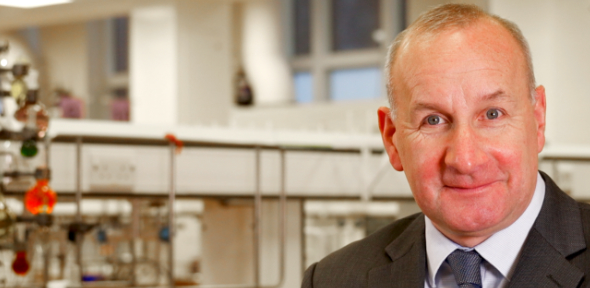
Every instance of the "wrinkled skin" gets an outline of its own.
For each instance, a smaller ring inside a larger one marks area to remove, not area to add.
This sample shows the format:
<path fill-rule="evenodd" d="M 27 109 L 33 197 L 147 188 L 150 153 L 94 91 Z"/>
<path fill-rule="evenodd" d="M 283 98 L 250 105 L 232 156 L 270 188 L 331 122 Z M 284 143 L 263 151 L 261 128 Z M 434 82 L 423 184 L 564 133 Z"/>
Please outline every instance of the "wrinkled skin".
<path fill-rule="evenodd" d="M 482 242 L 494 233 L 510 225 L 523 213 L 530 202 L 535 189 L 538 165 L 538 153 L 542 150 L 545 140 L 545 91 L 541 85 L 531 92 L 529 88 L 525 59 L 517 43 L 505 29 L 490 20 L 481 20 L 470 27 L 445 31 L 426 39 L 415 38 L 400 50 L 395 64 L 391 71 L 397 112 L 394 120 L 388 108 L 382 106 L 378 112 L 382 138 L 391 163 L 396 170 L 405 172 L 417 204 L 445 236 L 463 246 L 472 247 Z"/>

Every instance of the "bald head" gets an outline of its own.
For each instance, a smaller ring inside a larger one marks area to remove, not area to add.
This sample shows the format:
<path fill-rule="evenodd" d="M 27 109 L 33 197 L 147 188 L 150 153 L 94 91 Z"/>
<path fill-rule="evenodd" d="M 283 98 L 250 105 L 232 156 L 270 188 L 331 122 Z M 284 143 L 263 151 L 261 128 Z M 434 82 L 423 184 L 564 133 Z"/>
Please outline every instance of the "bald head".
<path fill-rule="evenodd" d="M 407 49 L 413 44 L 424 42 L 428 42 L 447 31 L 467 29 L 479 23 L 488 22 L 499 26 L 510 34 L 520 49 L 527 75 L 528 84 L 532 101 L 534 101 L 535 80 L 530 52 L 527 42 L 519 28 L 513 23 L 497 16 L 486 13 L 478 7 L 473 5 L 457 4 L 446 4 L 435 8 L 423 14 L 411 25 L 397 36 L 390 47 L 388 53 L 385 67 L 386 79 L 386 84 L 389 102 L 391 107 L 392 116 L 396 115 L 394 73 L 396 64 L 405 53 L 413 53 Z"/>

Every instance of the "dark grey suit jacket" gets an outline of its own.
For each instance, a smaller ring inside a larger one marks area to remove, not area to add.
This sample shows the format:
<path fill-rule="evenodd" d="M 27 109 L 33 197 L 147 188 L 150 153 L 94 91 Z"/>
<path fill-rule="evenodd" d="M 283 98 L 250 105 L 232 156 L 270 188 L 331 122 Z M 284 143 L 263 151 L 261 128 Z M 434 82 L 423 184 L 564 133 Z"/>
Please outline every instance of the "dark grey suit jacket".
<path fill-rule="evenodd" d="M 312 265 L 305 272 L 302 287 L 306 288 L 387 287 L 424 287 L 426 268 L 424 215 L 419 213 L 397 221 L 361 240 L 353 243 L 331 254 L 319 262 Z M 525 242 L 513 276 L 508 287 L 583 287 L 590 286 L 590 252 L 586 249 L 590 239 L 590 205 L 578 203 L 561 191 L 547 175 L 541 172 L 546 184 L 546 192 L 542 208 Z"/>

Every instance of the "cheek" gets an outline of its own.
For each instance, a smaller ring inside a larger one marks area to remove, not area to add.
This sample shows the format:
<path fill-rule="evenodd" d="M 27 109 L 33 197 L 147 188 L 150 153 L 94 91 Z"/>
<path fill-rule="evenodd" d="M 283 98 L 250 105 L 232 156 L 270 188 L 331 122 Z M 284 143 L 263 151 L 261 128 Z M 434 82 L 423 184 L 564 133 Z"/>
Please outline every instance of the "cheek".
<path fill-rule="evenodd" d="M 423 205 L 431 206 L 427 203 L 433 202 L 436 197 L 436 193 L 441 184 L 441 161 L 443 161 L 444 151 L 441 147 L 440 142 L 434 141 L 427 141 L 423 140 L 410 142 L 406 145 L 401 158 L 407 180 L 415 197 L 418 201 L 418 205 L 423 208 Z"/>

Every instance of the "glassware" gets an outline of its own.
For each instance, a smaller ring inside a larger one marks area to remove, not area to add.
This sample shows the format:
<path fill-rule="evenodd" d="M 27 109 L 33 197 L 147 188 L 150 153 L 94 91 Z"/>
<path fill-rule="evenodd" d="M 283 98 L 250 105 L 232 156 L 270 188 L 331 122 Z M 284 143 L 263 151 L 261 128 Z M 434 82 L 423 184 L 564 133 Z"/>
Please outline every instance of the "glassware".
<path fill-rule="evenodd" d="M 12 264 L 12 269 L 15 274 L 19 276 L 25 276 L 28 272 L 30 268 L 30 265 L 27 259 L 27 257 L 26 250 L 18 250 L 20 251 L 16 251 L 16 256 Z"/>
<path fill-rule="evenodd" d="M 243 69 L 240 69 L 236 76 L 236 97 L 235 99 L 237 104 L 241 106 L 248 106 L 253 104 L 254 97 L 253 92 L 251 86 Z"/>
<path fill-rule="evenodd" d="M 0 124 L 1 128 L 10 131 L 14 132 L 23 130 L 24 124 L 16 120 L 14 117 L 15 112 L 18 110 L 18 105 L 15 99 L 11 95 L 10 78 L 3 74 L 0 78 L 0 100 L 2 108 L 0 115 Z"/>
<path fill-rule="evenodd" d="M 26 83 L 23 78 L 28 74 L 29 66 L 26 64 L 14 64 L 12 68 L 12 72 L 14 79 L 11 85 L 11 96 L 15 99 L 17 103 L 24 101 L 27 93 L 28 88 Z"/>
<path fill-rule="evenodd" d="M 15 222 L 16 218 L 14 213 L 9 209 L 2 194 L 0 194 L 0 239 L 4 238 L 13 234 Z"/>
<path fill-rule="evenodd" d="M 49 116 L 43 104 L 38 102 L 38 90 L 29 90 L 26 95 L 26 99 L 23 106 L 15 112 L 15 118 L 19 121 L 25 123 L 25 128 L 37 131 L 37 136 L 42 139 L 45 135 L 48 126 L 49 120 Z"/>
<path fill-rule="evenodd" d="M 35 215 L 42 213 L 48 214 L 52 213 L 54 205 L 57 201 L 57 196 L 55 192 L 49 187 L 48 183 L 48 179 L 38 179 L 36 184 L 30 189 L 26 192 L 24 200 L 26 209 L 30 212 Z"/>
<path fill-rule="evenodd" d="M 22 156 L 27 157 L 34 157 L 38 152 L 36 141 L 32 139 L 26 139 L 28 140 L 24 140 L 21 146 L 20 152 Z"/>

